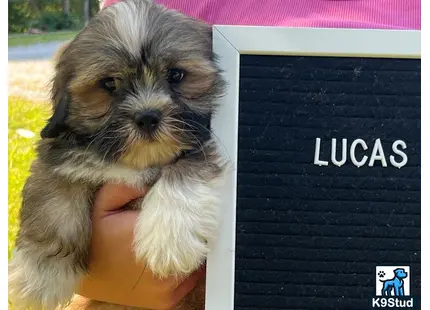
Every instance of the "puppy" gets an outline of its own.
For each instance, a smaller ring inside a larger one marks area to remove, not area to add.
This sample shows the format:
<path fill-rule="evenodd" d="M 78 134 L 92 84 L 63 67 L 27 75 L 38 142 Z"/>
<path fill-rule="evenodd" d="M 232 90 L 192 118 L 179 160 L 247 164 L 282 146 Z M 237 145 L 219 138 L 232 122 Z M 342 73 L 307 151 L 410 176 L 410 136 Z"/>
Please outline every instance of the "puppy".
<path fill-rule="evenodd" d="M 53 309 L 67 305 L 80 280 L 88 271 L 88 259 L 91 234 L 91 208 L 95 192 L 106 182 L 122 183 L 136 188 L 153 185 L 143 200 L 132 203 L 129 208 L 141 211 L 135 227 L 134 248 L 137 260 L 142 261 L 158 277 L 185 276 L 199 268 L 204 261 L 209 250 L 209 245 L 217 235 L 219 210 L 218 191 L 226 171 L 226 162 L 219 154 L 208 126 L 225 86 L 211 48 L 211 30 L 209 26 L 146 0 L 127 0 L 102 10 L 58 55 L 52 89 L 53 114 L 43 130 L 37 148 L 37 156 L 23 190 L 23 201 L 20 215 L 21 225 L 17 238 L 15 251 L 9 265 L 9 292 L 11 300 L 17 308 Z"/>

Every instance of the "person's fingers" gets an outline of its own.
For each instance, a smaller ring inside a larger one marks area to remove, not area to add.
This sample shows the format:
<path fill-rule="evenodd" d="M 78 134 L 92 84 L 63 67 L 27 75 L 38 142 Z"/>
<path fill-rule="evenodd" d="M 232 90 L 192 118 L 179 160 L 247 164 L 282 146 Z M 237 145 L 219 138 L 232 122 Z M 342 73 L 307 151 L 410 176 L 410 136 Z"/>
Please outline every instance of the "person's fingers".
<path fill-rule="evenodd" d="M 147 193 L 148 189 L 147 188 L 139 189 L 132 188 L 125 185 L 115 184 L 111 184 L 107 183 L 95 194 L 95 201 L 94 208 L 93 212 L 99 214 L 117 210 L 132 201 L 143 196 Z"/>
<path fill-rule="evenodd" d="M 201 279 L 205 276 L 206 272 L 206 268 L 205 264 L 202 268 L 196 271 L 192 274 L 178 286 L 175 290 L 173 294 L 172 299 L 173 304 L 177 304 L 192 290 L 193 290 L 196 285 L 200 279 Z"/>

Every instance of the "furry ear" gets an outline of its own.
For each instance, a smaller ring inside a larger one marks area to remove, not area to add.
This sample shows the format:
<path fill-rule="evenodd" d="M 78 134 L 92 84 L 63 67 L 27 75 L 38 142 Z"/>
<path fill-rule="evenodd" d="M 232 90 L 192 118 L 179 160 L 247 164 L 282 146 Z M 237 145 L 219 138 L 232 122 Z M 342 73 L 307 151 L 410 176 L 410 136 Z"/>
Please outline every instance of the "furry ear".
<path fill-rule="evenodd" d="M 57 52 L 56 56 L 54 57 L 55 69 L 55 75 L 52 81 L 51 96 L 51 100 L 53 103 L 53 114 L 46 125 L 43 129 L 40 134 L 43 139 L 48 138 L 56 138 L 67 129 L 66 121 L 69 113 L 70 100 L 70 95 L 68 92 L 68 83 L 70 79 L 70 71 L 67 65 L 67 53 L 73 41 L 69 41 L 62 46 Z"/>
<path fill-rule="evenodd" d="M 63 93 L 60 98 L 57 105 L 55 106 L 53 115 L 48 121 L 47 125 L 46 125 L 41 132 L 41 136 L 43 139 L 48 138 L 53 138 L 58 137 L 59 134 L 63 132 L 67 129 L 66 120 L 68 115 L 69 105 L 69 96 L 67 93 Z"/>

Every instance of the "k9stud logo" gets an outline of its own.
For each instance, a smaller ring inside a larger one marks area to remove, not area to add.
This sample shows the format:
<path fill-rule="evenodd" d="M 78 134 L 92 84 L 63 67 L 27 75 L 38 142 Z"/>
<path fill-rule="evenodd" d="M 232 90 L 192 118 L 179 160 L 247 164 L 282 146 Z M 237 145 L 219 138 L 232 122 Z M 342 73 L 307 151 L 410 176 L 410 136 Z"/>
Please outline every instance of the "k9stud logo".
<path fill-rule="evenodd" d="M 410 266 L 376 266 L 376 296 L 410 296 Z"/>
<path fill-rule="evenodd" d="M 377 266 L 375 278 L 376 280 L 375 286 L 377 298 L 372 298 L 372 308 L 414 308 L 414 299 L 410 295 L 410 281 L 411 275 L 409 266 Z"/>

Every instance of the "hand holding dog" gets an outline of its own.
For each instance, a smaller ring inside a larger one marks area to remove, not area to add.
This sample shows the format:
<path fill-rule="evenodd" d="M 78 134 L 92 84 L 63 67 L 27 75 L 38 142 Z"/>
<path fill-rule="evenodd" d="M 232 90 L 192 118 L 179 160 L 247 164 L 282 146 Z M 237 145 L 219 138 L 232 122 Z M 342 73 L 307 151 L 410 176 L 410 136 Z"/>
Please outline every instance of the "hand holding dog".
<path fill-rule="evenodd" d="M 121 210 L 121 208 L 129 202 L 145 195 L 148 189 L 138 191 L 122 185 L 106 184 L 96 195 L 92 220 L 93 228 L 90 256 L 90 275 L 84 278 L 78 293 L 90 299 L 130 306 L 155 309 L 170 309 L 180 302 L 195 286 L 204 275 L 204 271 L 197 271 L 180 284 L 174 277 L 161 280 L 156 279 L 151 272 L 142 264 L 137 264 L 132 248 L 134 226 L 139 212 Z"/>

